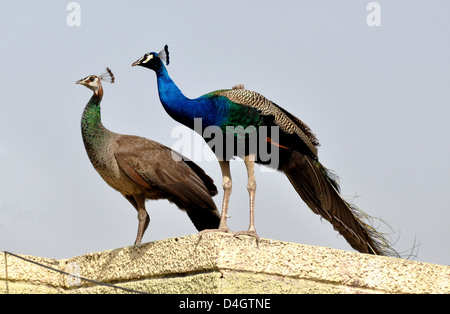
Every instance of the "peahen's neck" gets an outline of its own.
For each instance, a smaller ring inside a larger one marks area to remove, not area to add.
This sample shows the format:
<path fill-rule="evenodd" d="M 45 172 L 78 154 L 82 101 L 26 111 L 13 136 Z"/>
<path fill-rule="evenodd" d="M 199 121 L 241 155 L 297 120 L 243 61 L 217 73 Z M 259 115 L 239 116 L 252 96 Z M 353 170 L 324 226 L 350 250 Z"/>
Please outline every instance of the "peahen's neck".
<path fill-rule="evenodd" d="M 102 125 L 101 118 L 101 114 L 100 103 L 103 95 L 103 91 L 99 90 L 92 96 L 85 108 L 82 117 L 81 122 L 81 126 L 83 141 L 88 152 L 88 154 L 93 151 L 100 148 L 103 142 L 107 139 L 111 132 L 110 132 Z"/>

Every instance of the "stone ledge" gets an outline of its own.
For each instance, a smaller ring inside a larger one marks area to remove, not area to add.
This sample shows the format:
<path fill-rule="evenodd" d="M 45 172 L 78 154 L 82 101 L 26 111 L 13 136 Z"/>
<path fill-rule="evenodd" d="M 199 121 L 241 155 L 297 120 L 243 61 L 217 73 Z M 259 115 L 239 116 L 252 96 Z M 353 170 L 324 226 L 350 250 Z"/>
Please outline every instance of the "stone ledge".
<path fill-rule="evenodd" d="M 177 238 L 173 238 L 112 250 L 87 254 L 69 259 L 59 260 L 28 256 L 24 257 L 57 269 L 97 281 L 114 284 L 125 288 L 152 293 L 450 293 L 450 267 L 386 257 L 375 256 L 333 249 L 265 239 L 261 239 L 257 248 L 255 238 L 243 236 L 239 237 L 218 233 L 207 233 L 200 237 L 196 234 Z M 5 254 L 0 254 L 0 293 L 123 293 L 124 291 L 87 282 L 35 265 L 12 256 L 8 255 L 5 268 Z"/>

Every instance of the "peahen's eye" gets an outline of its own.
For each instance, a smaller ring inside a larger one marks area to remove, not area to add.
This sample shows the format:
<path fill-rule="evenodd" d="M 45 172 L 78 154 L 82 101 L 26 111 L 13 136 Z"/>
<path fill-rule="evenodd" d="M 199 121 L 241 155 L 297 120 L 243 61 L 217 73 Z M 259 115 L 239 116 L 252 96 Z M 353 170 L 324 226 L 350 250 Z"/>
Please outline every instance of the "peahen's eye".
<path fill-rule="evenodd" d="M 95 80 L 96 79 L 92 76 L 89 78 L 90 82 L 94 82 Z"/>

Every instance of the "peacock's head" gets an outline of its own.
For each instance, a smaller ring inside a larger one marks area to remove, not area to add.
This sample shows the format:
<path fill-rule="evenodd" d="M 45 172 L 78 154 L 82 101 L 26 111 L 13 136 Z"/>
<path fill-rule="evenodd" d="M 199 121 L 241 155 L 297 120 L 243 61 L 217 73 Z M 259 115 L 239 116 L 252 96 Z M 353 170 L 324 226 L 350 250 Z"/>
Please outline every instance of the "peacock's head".
<path fill-rule="evenodd" d="M 109 68 L 106 68 L 106 72 L 99 76 L 94 75 L 90 75 L 84 78 L 77 81 L 76 84 L 80 84 L 90 89 L 96 94 L 102 87 L 101 80 L 108 81 L 113 84 L 115 80 L 115 78 L 112 72 Z"/>
<path fill-rule="evenodd" d="M 157 70 L 161 65 L 161 63 L 165 63 L 167 66 L 169 63 L 169 54 L 168 47 L 169 46 L 165 45 L 164 49 L 158 53 L 153 52 L 149 53 L 147 53 L 142 57 L 133 63 L 132 66 L 142 66 L 153 70 Z"/>

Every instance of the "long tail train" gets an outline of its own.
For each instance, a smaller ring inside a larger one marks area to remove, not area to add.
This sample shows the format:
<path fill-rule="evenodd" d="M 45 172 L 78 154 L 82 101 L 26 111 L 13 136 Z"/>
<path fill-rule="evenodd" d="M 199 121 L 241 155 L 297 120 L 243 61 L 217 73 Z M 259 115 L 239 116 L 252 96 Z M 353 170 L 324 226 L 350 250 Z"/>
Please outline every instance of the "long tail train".
<path fill-rule="evenodd" d="M 333 225 L 334 229 L 340 233 L 354 249 L 362 253 L 398 257 L 399 255 L 391 246 L 385 235 L 363 221 L 372 218 L 342 198 L 336 176 L 327 169 L 319 162 L 294 151 L 289 161 L 280 167 L 280 170 L 284 172 L 299 195 L 315 214 L 319 214 Z"/>

